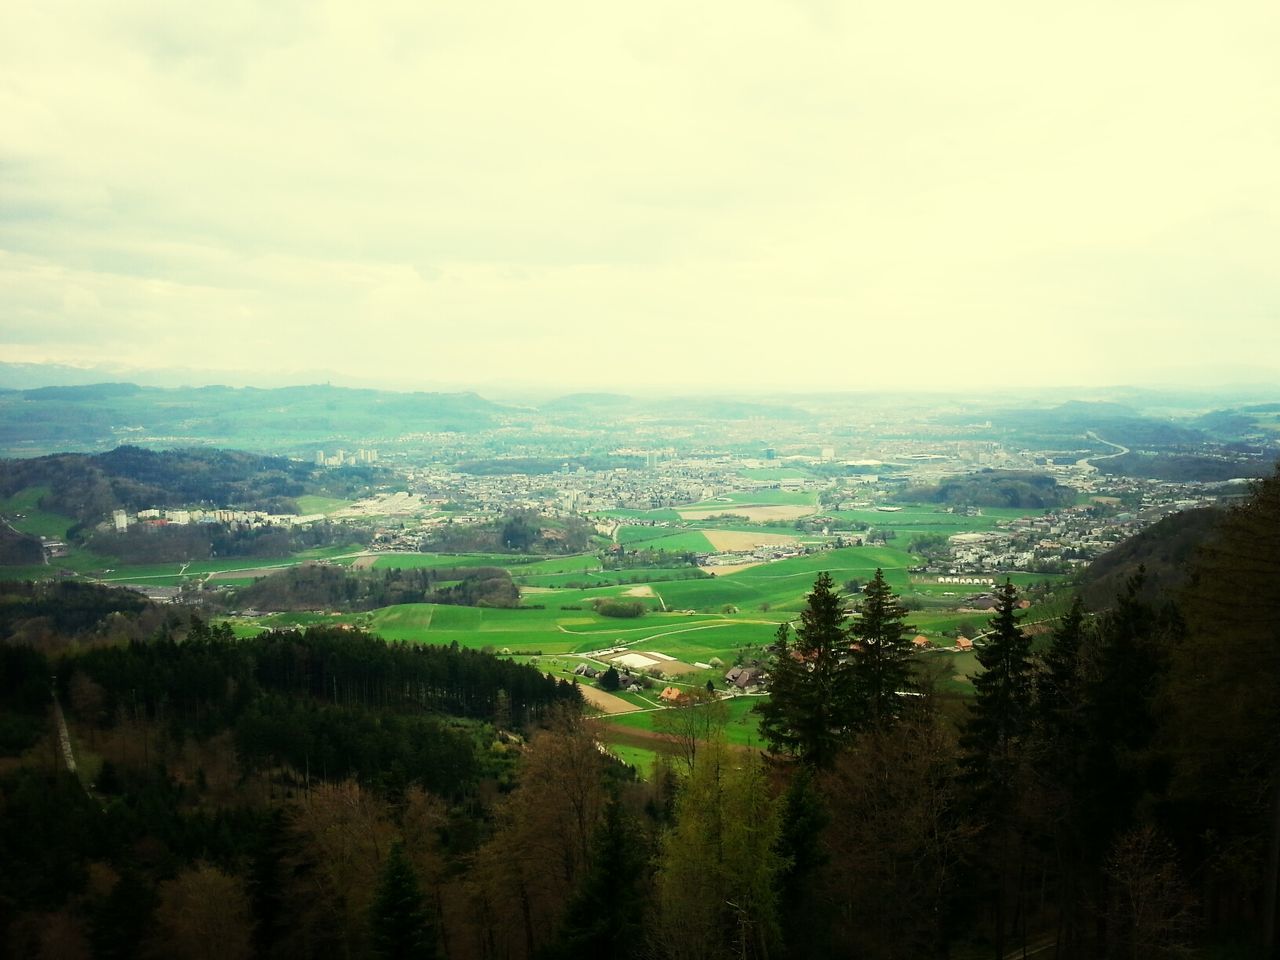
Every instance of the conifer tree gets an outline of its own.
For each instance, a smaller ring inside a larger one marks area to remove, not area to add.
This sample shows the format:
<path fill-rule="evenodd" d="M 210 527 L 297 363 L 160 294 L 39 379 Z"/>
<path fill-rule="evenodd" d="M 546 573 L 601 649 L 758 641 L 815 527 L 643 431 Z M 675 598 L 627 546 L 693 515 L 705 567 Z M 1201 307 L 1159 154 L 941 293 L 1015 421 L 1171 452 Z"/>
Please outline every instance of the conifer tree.
<path fill-rule="evenodd" d="M 962 742 L 970 770 L 991 789 L 1007 790 L 1012 781 L 1018 761 L 1018 751 L 1028 731 L 1032 717 L 1033 678 L 1029 639 L 1019 626 L 1016 588 L 1007 580 L 996 592 L 997 605 L 984 643 L 977 648 L 977 659 L 983 669 L 974 679 L 975 694 Z"/>
<path fill-rule="evenodd" d="M 389 960 L 407 960 L 411 958 L 430 958 L 437 955 L 434 932 L 424 905 L 424 897 L 413 868 L 405 854 L 401 842 L 396 841 L 392 846 L 380 879 L 371 911 L 373 948 L 376 955 Z"/>
<path fill-rule="evenodd" d="M 764 717 L 760 728 L 772 750 L 789 753 L 814 766 L 823 767 L 830 763 L 848 726 L 847 698 L 842 691 L 843 673 L 842 658 L 846 655 L 849 642 L 845 608 L 829 573 L 819 573 L 801 616 L 794 643 L 787 642 L 786 624 L 778 630 L 777 650 L 770 678 L 770 699 L 758 708 Z"/>
<path fill-rule="evenodd" d="M 1088 642 L 1083 602 L 1077 594 L 1068 613 L 1058 623 L 1043 654 L 1037 658 L 1035 721 L 1029 749 L 1038 795 L 1036 818 L 1043 845 L 1053 852 L 1058 896 L 1058 943 L 1066 956 L 1080 956 L 1087 927 L 1083 916 L 1081 890 L 1086 871 L 1082 858 L 1083 840 L 1089 826 L 1084 821 L 1081 799 L 1088 787 L 1084 777 L 1085 759 L 1088 747 L 1086 681 L 1082 651 Z"/>
<path fill-rule="evenodd" d="M 1076 595 L 1069 611 L 1060 621 L 1052 634 L 1049 645 L 1039 660 L 1039 671 L 1036 678 L 1037 701 L 1037 716 L 1041 724 L 1056 731 L 1066 722 L 1066 715 L 1071 712 L 1078 702 L 1081 694 L 1082 675 L 1080 667 L 1080 652 L 1084 637 L 1084 608 L 1082 599 Z"/>
<path fill-rule="evenodd" d="M 849 716 L 857 725 L 879 730 L 900 717 L 903 701 L 902 693 L 911 687 L 913 653 L 907 634 L 912 628 L 905 623 L 906 609 L 888 585 L 881 569 L 877 569 L 874 577 L 863 590 L 864 599 L 856 612 L 851 632 L 854 639 L 845 695 L 852 698 L 848 706 Z"/>
<path fill-rule="evenodd" d="M 616 793 L 607 801 L 602 822 L 594 835 L 591 865 L 568 906 L 557 943 L 542 952 L 542 960 L 572 960 L 605 957 L 622 959 L 636 954 L 644 939 L 641 905 L 645 895 L 649 853 L 645 837 L 636 824 L 624 811 Z"/>
<path fill-rule="evenodd" d="M 1029 639 L 1019 626 L 1016 588 L 1008 581 L 996 591 L 997 606 L 985 641 L 976 654 L 983 671 L 974 677 L 975 695 L 961 743 L 970 782 L 981 811 L 980 816 L 992 845 L 990 867 L 994 880 L 993 913 L 996 958 L 1003 958 L 1006 929 L 1006 895 L 1012 850 L 1021 838 L 1014 814 L 1019 776 L 1023 772 L 1024 744 L 1031 725 L 1034 687 Z"/>

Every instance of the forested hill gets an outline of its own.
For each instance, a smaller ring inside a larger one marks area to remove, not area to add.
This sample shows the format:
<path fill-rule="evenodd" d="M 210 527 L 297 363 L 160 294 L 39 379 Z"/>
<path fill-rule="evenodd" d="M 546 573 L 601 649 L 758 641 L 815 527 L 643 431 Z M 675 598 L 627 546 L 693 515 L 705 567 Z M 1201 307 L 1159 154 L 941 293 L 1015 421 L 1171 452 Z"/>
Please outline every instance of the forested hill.
<path fill-rule="evenodd" d="M 135 591 L 75 581 L 20 582 L 11 581 L 0 584 L 0 643 L 28 643 L 52 650 L 97 639 L 118 640 L 146 636 L 171 614 L 162 614 L 159 608 Z"/>
<path fill-rule="evenodd" d="M 1069 505 L 1075 502 L 1075 490 L 1059 485 L 1053 477 L 1022 471 L 998 471 L 988 469 L 964 476 L 950 478 L 934 486 L 908 488 L 899 498 L 908 501 L 984 507 L 1051 508 Z"/>
<path fill-rule="evenodd" d="M 253 584 L 235 591 L 229 601 L 235 608 L 268 611 L 329 610 L 369 610 L 397 604 L 426 602 L 472 606 L 516 607 L 520 595 L 507 569 L 494 567 L 393 569 L 378 571 L 354 572 L 342 567 L 305 564 L 259 579 Z"/>
<path fill-rule="evenodd" d="M 265 389 L 216 386 L 168 389 L 115 383 L 20 390 L 0 390 L 0 448 L 17 453 L 26 445 L 38 450 L 101 450 L 103 437 L 147 438 L 147 445 L 201 442 L 227 446 L 275 449 L 287 445 L 327 442 L 336 437 L 396 436 L 415 431 L 471 431 L 491 426 L 509 410 L 471 393 L 410 393 L 342 388 L 323 385 Z"/>
<path fill-rule="evenodd" d="M 1110 605 L 1129 581 L 1142 569 L 1143 581 L 1140 590 L 1143 597 L 1149 599 L 1159 595 L 1174 596 L 1188 584 L 1198 548 L 1211 539 L 1223 517 L 1223 511 L 1214 507 L 1176 512 L 1125 541 L 1090 564 L 1083 573 L 1079 591 L 1089 608 L 1101 609 Z"/>
<path fill-rule="evenodd" d="M 293 498 L 309 493 L 343 496 L 359 495 L 387 478 L 384 469 L 366 465 L 325 470 L 297 460 L 229 450 L 199 449 L 156 451 L 124 445 L 106 453 L 92 455 L 67 453 L 23 460 L 0 460 L 0 497 L 7 497 L 29 487 L 46 488 L 40 507 L 84 522 L 101 519 L 117 508 L 136 510 L 151 507 L 205 505 L 285 513 L 298 511 Z"/>

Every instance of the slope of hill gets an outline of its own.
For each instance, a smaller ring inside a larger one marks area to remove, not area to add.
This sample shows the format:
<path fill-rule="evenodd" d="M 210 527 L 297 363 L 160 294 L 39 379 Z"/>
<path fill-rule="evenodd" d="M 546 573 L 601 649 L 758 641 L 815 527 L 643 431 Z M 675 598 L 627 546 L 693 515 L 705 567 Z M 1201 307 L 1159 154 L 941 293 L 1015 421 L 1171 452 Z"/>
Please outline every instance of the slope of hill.
<path fill-rule="evenodd" d="M 358 493 L 384 478 L 383 470 L 369 466 L 322 470 L 312 465 L 288 459 L 226 450 L 181 450 L 155 451 L 126 446 L 99 455 L 60 454 L 30 459 L 0 461 L 0 497 L 10 497 L 29 488 L 46 488 L 39 505 L 44 509 L 82 522 L 102 518 L 118 507 L 128 509 L 204 504 L 281 512 L 294 512 L 293 498 L 308 493 L 343 496 Z"/>
<path fill-rule="evenodd" d="M 122 441 L 171 446 L 205 443 L 259 450 L 278 449 L 281 445 L 330 442 L 341 437 L 389 437 L 417 431 L 468 431 L 489 427 L 513 411 L 471 393 L 445 394 L 409 393 L 332 387 L 324 385 L 268 389 L 216 387 L 168 389 L 115 383 L 0 391 L 0 451 L 18 456 L 53 450 L 95 451 Z"/>
<path fill-rule="evenodd" d="M 1080 593 L 1091 610 L 1108 607 L 1122 591 L 1126 583 L 1141 567 L 1146 571 L 1141 595 L 1147 599 L 1163 596 L 1174 596 L 1187 582 L 1197 549 L 1211 538 L 1222 517 L 1221 509 L 1203 508 L 1173 514 L 1122 543 L 1090 564 L 1081 578 Z"/>
<path fill-rule="evenodd" d="M 1073 489 L 1059 485 L 1053 477 L 1028 472 L 1010 471 L 997 471 L 988 469 L 964 476 L 949 478 L 936 486 L 910 488 L 902 492 L 900 499 L 906 502 L 919 502 L 986 507 L 1049 508 L 1068 505 L 1074 502 L 1076 494 Z"/>

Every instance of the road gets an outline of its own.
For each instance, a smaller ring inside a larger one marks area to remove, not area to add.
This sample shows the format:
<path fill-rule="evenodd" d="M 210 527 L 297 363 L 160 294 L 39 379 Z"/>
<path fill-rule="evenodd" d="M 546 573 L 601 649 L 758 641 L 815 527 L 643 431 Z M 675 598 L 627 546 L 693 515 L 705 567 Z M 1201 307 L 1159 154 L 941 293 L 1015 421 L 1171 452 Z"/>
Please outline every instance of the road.
<path fill-rule="evenodd" d="M 1121 445 L 1113 443 L 1102 438 L 1093 431 L 1088 431 L 1085 436 L 1115 449 L 1116 453 L 1088 458 L 1082 458 L 1076 462 L 1076 467 L 1089 472 L 1096 472 L 1097 470 L 1092 461 L 1114 458 L 1129 453 L 1130 449 Z"/>

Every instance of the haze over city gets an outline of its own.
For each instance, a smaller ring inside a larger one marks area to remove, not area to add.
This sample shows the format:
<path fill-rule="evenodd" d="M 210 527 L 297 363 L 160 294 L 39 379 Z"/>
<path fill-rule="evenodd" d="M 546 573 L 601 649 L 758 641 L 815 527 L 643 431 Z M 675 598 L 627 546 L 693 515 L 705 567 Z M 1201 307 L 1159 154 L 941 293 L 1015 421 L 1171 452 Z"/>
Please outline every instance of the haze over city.
<path fill-rule="evenodd" d="M 8 3 L 0 15 L 0 102 L 5 170 L 0 229 L 0 351 L 9 362 L 70 364 L 139 379 L 164 368 L 196 382 L 333 382 L 411 388 L 495 386 L 697 390 L 963 389 L 1034 385 L 1275 383 L 1280 146 L 1272 123 L 1280 87 L 1275 6 L 1266 2 L 1033 5 L 912 3 L 878 7 L 815 2 L 659 4 L 631 13 L 594 5 L 230 4 L 188 9 L 165 4 Z"/>

